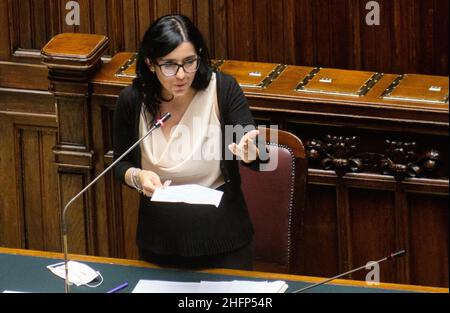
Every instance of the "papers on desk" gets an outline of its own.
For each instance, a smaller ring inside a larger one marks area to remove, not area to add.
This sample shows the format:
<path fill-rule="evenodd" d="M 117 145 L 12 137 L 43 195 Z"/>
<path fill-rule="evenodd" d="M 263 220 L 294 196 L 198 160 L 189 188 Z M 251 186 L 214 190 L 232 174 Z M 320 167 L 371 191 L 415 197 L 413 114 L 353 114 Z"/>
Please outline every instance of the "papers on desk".
<path fill-rule="evenodd" d="M 213 189 L 204 187 L 199 185 L 190 184 L 188 185 L 170 186 L 163 188 L 157 188 L 152 196 L 151 201 L 166 202 L 182 202 L 192 204 L 206 204 L 213 205 L 217 207 L 219 206 L 221 199 L 223 195 L 223 192 Z"/>
<path fill-rule="evenodd" d="M 176 282 L 152 280 L 140 280 L 132 292 L 133 293 L 283 293 L 287 290 L 288 286 L 285 281 L 275 281 L 271 282 L 265 281 L 237 281 L 239 280 L 231 281 L 202 281 L 198 283 L 186 282 Z"/>
<path fill-rule="evenodd" d="M 6 290 L 4 290 L 3 293 L 15 293 L 13 294 L 18 293 L 27 293 L 29 292 L 20 291 Z"/>

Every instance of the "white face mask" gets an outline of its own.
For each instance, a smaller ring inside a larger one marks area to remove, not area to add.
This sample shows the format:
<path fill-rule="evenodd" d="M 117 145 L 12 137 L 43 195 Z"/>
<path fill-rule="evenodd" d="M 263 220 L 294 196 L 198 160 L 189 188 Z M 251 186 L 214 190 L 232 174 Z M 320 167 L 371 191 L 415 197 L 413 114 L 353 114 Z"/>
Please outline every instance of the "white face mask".
<path fill-rule="evenodd" d="M 68 277 L 69 283 L 74 284 L 77 286 L 85 285 L 92 288 L 98 287 L 103 281 L 103 277 L 101 276 L 100 272 L 96 271 L 87 265 L 79 262 L 73 261 L 68 261 Z M 65 262 L 54 264 L 46 267 L 53 273 L 63 279 L 65 279 Z M 87 285 L 92 281 L 98 277 L 102 278 L 98 284 L 94 285 Z"/>

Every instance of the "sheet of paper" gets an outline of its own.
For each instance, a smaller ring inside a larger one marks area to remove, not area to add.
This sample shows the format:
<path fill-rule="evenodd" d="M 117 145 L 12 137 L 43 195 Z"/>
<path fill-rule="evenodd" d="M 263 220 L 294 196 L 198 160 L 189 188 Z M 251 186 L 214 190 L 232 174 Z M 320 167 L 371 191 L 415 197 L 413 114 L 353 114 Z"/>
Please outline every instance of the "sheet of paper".
<path fill-rule="evenodd" d="M 283 281 L 275 281 L 271 282 L 265 281 L 258 282 L 252 281 L 244 281 L 236 280 L 231 282 L 220 282 L 202 281 L 201 283 L 203 290 L 208 290 L 203 292 L 226 293 L 281 293 L 285 292 L 287 288 L 287 284 Z"/>
<path fill-rule="evenodd" d="M 288 286 L 285 281 L 275 281 L 271 282 L 265 281 L 241 281 L 237 280 L 233 281 L 202 281 L 198 283 L 186 282 L 175 282 L 152 280 L 140 280 L 131 293 L 283 293 L 287 290 Z"/>
<path fill-rule="evenodd" d="M 135 287 L 131 293 L 200 293 L 199 283 L 187 283 L 166 281 L 150 280 L 140 280 Z"/>
<path fill-rule="evenodd" d="M 3 293 L 28 293 L 30 292 L 20 291 L 8 290 L 4 290 Z"/>
<path fill-rule="evenodd" d="M 221 199 L 223 195 L 223 192 L 214 189 L 208 188 L 198 185 L 192 184 L 187 185 L 170 186 L 163 189 L 157 188 L 152 197 L 150 201 L 167 202 L 182 202 L 192 204 L 206 204 L 213 205 L 217 207 L 219 206 Z"/>

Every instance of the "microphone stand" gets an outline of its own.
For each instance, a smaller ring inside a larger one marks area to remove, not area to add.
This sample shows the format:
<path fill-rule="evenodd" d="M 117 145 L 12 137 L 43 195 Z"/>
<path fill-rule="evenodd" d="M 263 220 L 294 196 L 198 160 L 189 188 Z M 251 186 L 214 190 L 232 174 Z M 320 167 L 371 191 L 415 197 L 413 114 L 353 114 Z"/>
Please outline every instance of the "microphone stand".
<path fill-rule="evenodd" d="M 316 287 L 322 285 L 331 281 L 350 274 L 360 270 L 365 269 L 367 265 L 362 266 L 349 271 L 327 279 L 318 283 L 313 284 L 298 290 L 297 290 L 292 293 L 300 293 L 305 291 Z M 400 250 L 382 259 L 373 262 L 374 264 L 378 264 L 388 260 L 392 260 L 398 257 L 404 256 L 403 255 L 407 252 L 404 250 Z"/>
<path fill-rule="evenodd" d="M 126 151 L 109 166 L 102 172 L 91 182 L 75 196 L 67 203 L 63 210 L 62 217 L 62 229 L 63 243 L 64 255 L 65 277 L 65 293 L 69 293 L 70 291 L 68 275 L 68 254 L 67 231 L 67 219 L 66 215 L 69 207 L 75 200 L 83 194 L 112 168 L 137 146 L 152 132 L 157 128 L 163 126 L 164 122 L 170 118 L 171 114 L 168 112 L 163 116 L 157 120 L 150 130 Z"/>

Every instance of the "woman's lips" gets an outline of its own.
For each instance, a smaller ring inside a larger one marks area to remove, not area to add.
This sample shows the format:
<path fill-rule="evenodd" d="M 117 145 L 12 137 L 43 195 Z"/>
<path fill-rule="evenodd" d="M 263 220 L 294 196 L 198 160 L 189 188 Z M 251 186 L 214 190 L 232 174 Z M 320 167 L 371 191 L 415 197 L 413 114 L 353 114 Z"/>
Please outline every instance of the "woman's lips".
<path fill-rule="evenodd" d="M 186 87 L 187 85 L 187 83 L 183 83 L 185 84 L 176 84 L 175 87 L 177 89 L 182 89 Z"/>

